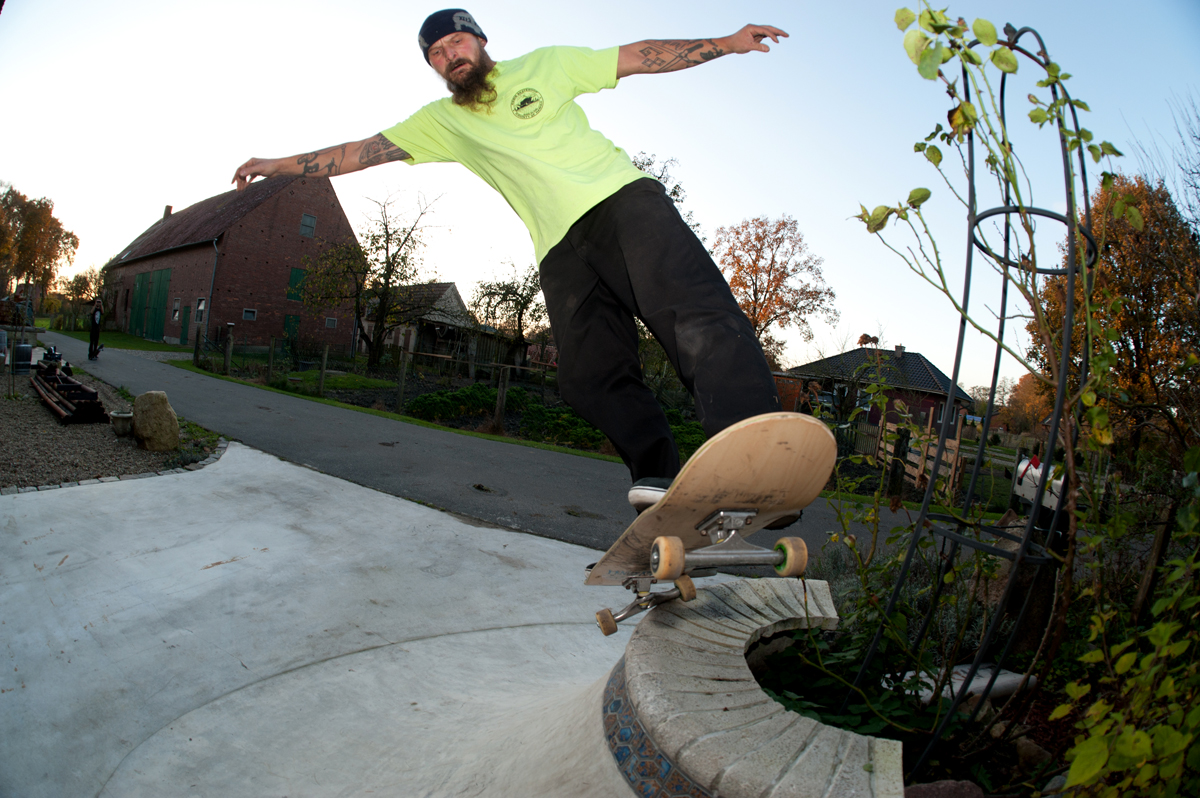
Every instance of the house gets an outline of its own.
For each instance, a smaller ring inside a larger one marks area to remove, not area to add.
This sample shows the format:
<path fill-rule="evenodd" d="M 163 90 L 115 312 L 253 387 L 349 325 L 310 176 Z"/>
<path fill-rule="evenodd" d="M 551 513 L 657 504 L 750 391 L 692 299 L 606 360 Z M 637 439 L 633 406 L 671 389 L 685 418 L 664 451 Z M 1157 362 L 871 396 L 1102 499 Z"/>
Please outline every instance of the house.
<path fill-rule="evenodd" d="M 397 347 L 411 353 L 438 355 L 482 365 L 507 360 L 509 345 L 503 335 L 492 326 L 479 324 L 463 300 L 455 284 L 450 281 L 406 286 L 402 305 L 418 316 L 415 321 L 401 325 L 389 332 L 384 341 L 385 347 Z M 363 321 L 363 327 L 369 337 L 375 327 L 368 310 Z M 516 356 L 520 364 L 529 363 L 528 344 Z M 357 349 L 361 355 L 367 352 L 366 345 L 360 338 Z"/>
<path fill-rule="evenodd" d="M 915 352 L 907 352 L 903 346 L 896 346 L 894 351 L 872 347 L 863 347 L 789 369 L 785 374 L 807 386 L 814 382 L 819 383 L 818 395 L 822 404 L 828 405 L 837 418 L 847 418 L 855 406 L 866 406 L 868 395 L 861 390 L 874 382 L 886 386 L 888 421 L 896 421 L 895 402 L 902 401 L 914 417 L 927 419 L 932 412 L 934 423 L 940 423 L 946 406 L 947 392 L 951 385 L 950 379 L 924 356 Z M 956 413 L 970 412 L 975 402 L 961 387 L 955 385 L 952 403 Z M 872 408 L 865 421 L 878 425 L 882 414 L 878 408 Z"/>
<path fill-rule="evenodd" d="M 146 230 L 103 267 L 116 286 L 115 315 L 118 328 L 133 335 L 178 344 L 190 344 L 199 333 L 215 341 L 232 332 L 237 345 L 266 346 L 271 338 L 296 337 L 344 346 L 353 344 L 353 313 L 350 304 L 315 314 L 305 310 L 298 290 L 304 276 L 304 257 L 314 258 L 331 246 L 354 239 L 354 234 L 328 178 L 308 177 L 279 177 L 252 183 L 243 192 L 231 191 L 211 197 L 175 214 L 168 205 L 162 219 Z"/>

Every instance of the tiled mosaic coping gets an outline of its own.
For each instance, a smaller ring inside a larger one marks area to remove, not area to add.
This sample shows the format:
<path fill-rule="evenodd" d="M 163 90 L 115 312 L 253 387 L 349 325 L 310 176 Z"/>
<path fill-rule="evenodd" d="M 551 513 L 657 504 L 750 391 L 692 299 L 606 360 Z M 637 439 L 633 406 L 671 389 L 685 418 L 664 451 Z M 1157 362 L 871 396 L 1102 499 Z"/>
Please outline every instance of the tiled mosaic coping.
<path fill-rule="evenodd" d="M 0 495 L 9 495 L 39 491 L 46 491 L 72 487 L 146 478 L 174 474 L 180 474 L 198 470 L 206 466 L 217 462 L 228 447 L 228 441 L 220 437 L 215 449 L 205 460 L 179 468 L 158 471 L 107 477 L 48 485 L 21 487 L 8 487 L 0 488 Z"/>
<path fill-rule="evenodd" d="M 864 736 L 830 727 L 785 709 L 762 691 L 745 661 L 746 650 L 761 637 L 799 628 L 835 629 L 838 618 L 827 583 L 813 580 L 762 579 L 733 581 L 701 590 L 691 603 L 669 602 L 650 611 L 635 630 L 606 687 L 603 707 L 606 737 L 619 769 L 637 795 L 727 798 L 837 796 L 903 798 L 901 743 Z"/>

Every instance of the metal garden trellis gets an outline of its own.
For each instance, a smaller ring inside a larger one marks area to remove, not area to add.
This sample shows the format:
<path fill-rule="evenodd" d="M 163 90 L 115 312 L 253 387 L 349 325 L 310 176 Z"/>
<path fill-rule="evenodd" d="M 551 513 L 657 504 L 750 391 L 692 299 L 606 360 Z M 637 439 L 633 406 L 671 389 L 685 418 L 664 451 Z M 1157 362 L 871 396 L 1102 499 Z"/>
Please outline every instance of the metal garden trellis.
<path fill-rule="evenodd" d="M 1032 512 L 1022 531 L 980 523 L 976 530 L 1019 545 L 1015 552 L 964 535 L 983 463 L 1003 350 L 1010 270 L 1023 270 L 1031 281 L 1044 276 L 1064 276 L 1066 283 L 1064 320 L 1060 338 L 1061 360 L 1049 433 L 1046 459 L 1033 502 L 1034 509 L 1041 507 L 1047 484 L 1053 482 L 1054 460 L 1053 441 L 1057 441 L 1069 390 L 1076 276 L 1081 272 L 1073 242 L 1079 234 L 1085 241 L 1085 290 L 1091 290 L 1091 268 L 1098 256 L 1091 230 L 1091 213 L 1083 146 L 1077 148 L 1084 210 L 1082 226 L 1078 224 L 1075 185 L 1062 115 L 1056 115 L 1064 174 L 1066 214 L 1013 204 L 1011 179 L 1004 174 L 1004 205 L 983 211 L 976 210 L 975 131 L 968 132 L 966 144 L 968 240 L 957 347 L 946 405 L 951 406 L 953 389 L 958 382 L 967 326 L 974 256 L 976 247 L 1004 269 L 996 335 L 997 344 L 987 408 L 973 468 L 963 497 L 961 518 L 930 511 L 947 439 L 953 432 L 952 413 L 943 416 L 933 470 L 899 573 L 875 635 L 855 679 L 853 688 L 858 689 L 869 670 L 908 576 L 920 542 L 926 534 L 941 540 L 941 562 L 932 590 L 930 607 L 912 645 L 919 649 L 937 610 L 944 575 L 951 569 L 964 547 L 1013 561 L 1002 595 L 967 673 L 941 721 L 913 769 L 914 774 L 922 770 L 958 707 L 967 697 L 1013 595 L 1022 565 L 1036 566 L 1037 571 L 1057 567 L 1059 561 L 1046 549 L 1055 547 L 1054 530 L 1058 529 L 1069 491 L 1062 489 L 1048 529 L 1038 528 L 1039 512 Z M 1036 265 L 1014 260 L 1012 216 L 1024 214 L 1061 222 L 1067 229 L 1066 268 L 1038 269 Z M 1051 61 L 1041 36 L 1031 28 L 1016 29 L 1010 24 L 1005 26 L 1008 47 L 1048 71 Z M 971 714 L 972 720 L 991 690 L 1029 608 L 1034 592 L 1029 590 L 1023 600 L 1014 627 Z M 996 253 L 979 237 L 979 224 L 993 217 L 1003 217 L 1003 252 Z M 999 91 L 1000 119 L 1008 147 L 1005 99 L 1008 74 L 1002 76 Z M 1060 82 L 1050 83 L 1053 101 L 1071 98 Z M 1039 49 L 1033 53 L 1018 43 L 1026 34 L 1035 38 Z M 1074 132 L 1077 138 L 1080 129 L 1075 106 L 1068 102 Z M 1079 381 L 1086 380 L 1087 358 L 1081 358 L 1077 368 Z M 970 100 L 970 85 L 965 64 L 962 82 L 966 100 Z M 1070 409 L 1079 419 L 1078 406 Z M 942 663 L 946 670 L 955 663 Z M 851 699 L 843 701 L 843 712 Z"/>

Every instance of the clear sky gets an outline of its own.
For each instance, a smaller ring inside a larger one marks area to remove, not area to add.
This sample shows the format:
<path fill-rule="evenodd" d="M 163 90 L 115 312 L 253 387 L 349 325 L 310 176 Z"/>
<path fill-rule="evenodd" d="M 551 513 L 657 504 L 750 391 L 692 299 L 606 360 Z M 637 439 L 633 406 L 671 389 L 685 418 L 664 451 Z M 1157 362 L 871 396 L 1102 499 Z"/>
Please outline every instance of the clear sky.
<path fill-rule="evenodd" d="M 777 25 L 792 34 L 769 52 L 728 57 L 678 74 L 628 77 L 614 90 L 580 98 L 594 126 L 627 151 L 679 159 L 674 173 L 687 191 L 686 204 L 707 231 L 759 215 L 794 215 L 836 295 L 841 321 L 834 327 L 815 323 L 813 343 L 788 334 L 787 363 L 798 364 L 852 345 L 864 331 L 923 354 L 949 372 L 958 322 L 949 306 L 851 218 L 859 207 L 899 201 L 918 185 L 935 191 L 927 208 L 956 280 L 965 252 L 965 214 L 912 145 L 945 119 L 946 99 L 934 84 L 921 80 L 901 48 L 902 35 L 891 21 L 899 0 L 857 2 L 616 0 L 589 4 L 520 0 L 478 0 L 467 5 L 489 37 L 489 52 L 499 61 L 551 43 L 603 47 L 644 39 L 725 36 L 749 22 Z M 416 32 L 426 14 L 442 6 L 403 0 L 210 0 L 204 3 L 139 0 L 7 0 L 0 16 L 0 80 L 5 118 L 0 127 L 0 178 L 30 196 L 51 197 L 58 216 L 82 241 L 73 270 L 101 265 L 160 217 L 167 204 L 178 210 L 228 189 L 233 170 L 250 156 L 283 156 L 372 135 L 447 92 L 415 46 Z M 949 6 L 951 15 L 1038 28 L 1055 60 L 1074 75 L 1068 88 L 1092 107 L 1083 124 L 1130 155 L 1133 140 L 1171 131 L 1169 99 L 1200 91 L 1200 4 L 1197 0 L 981 1 Z M 437 197 L 425 257 L 432 275 L 456 282 L 467 297 L 477 281 L 533 260 L 533 247 L 521 222 L 497 194 L 459 166 L 391 164 L 332 181 L 353 225 L 361 227 L 371 199 L 395 193 L 402 207 Z M 1012 97 L 1020 154 L 1040 190 L 1034 201 L 1061 211 L 1060 172 L 1053 138 L 1023 121 L 1033 74 L 1024 64 Z M 959 380 L 967 387 L 990 380 L 991 354 L 975 342 Z M 995 305 L 995 283 L 982 278 L 974 302 Z M 1136 171 L 1134 157 L 1117 165 Z"/>

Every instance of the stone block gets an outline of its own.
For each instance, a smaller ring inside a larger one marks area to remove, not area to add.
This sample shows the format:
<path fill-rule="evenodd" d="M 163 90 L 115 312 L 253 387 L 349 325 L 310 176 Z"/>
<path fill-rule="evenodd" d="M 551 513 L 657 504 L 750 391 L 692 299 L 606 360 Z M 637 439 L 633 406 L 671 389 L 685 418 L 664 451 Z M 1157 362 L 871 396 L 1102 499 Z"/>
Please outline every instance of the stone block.
<path fill-rule="evenodd" d="M 150 391 L 140 395 L 135 399 L 133 411 L 133 433 L 141 447 L 150 451 L 169 451 L 179 447 L 179 427 L 177 415 L 169 403 L 166 393 L 161 391 Z"/>
<path fill-rule="evenodd" d="M 102 483 L 106 483 L 115 482 L 119 481 L 120 477 L 108 476 L 110 477 L 101 477 L 98 481 Z"/>
<path fill-rule="evenodd" d="M 18 489 L 19 493 L 24 493 L 35 492 L 39 489 L 35 486 L 29 486 L 25 487 L 21 487 Z"/>
<path fill-rule="evenodd" d="M 59 484 L 55 484 L 53 485 L 46 485 L 38 486 L 37 489 L 39 491 L 47 491 L 61 488 Z"/>
<path fill-rule="evenodd" d="M 60 484 L 60 488 L 65 488 L 78 486 L 80 483 L 72 481 L 73 482 L 64 482 Z"/>
<path fill-rule="evenodd" d="M 89 485 L 100 484 L 101 480 L 99 479 L 87 479 L 79 482 L 79 485 Z"/>
<path fill-rule="evenodd" d="M 15 486 L 9 487 L 0 488 L 0 495 L 14 495 L 19 492 L 19 488 Z"/>

